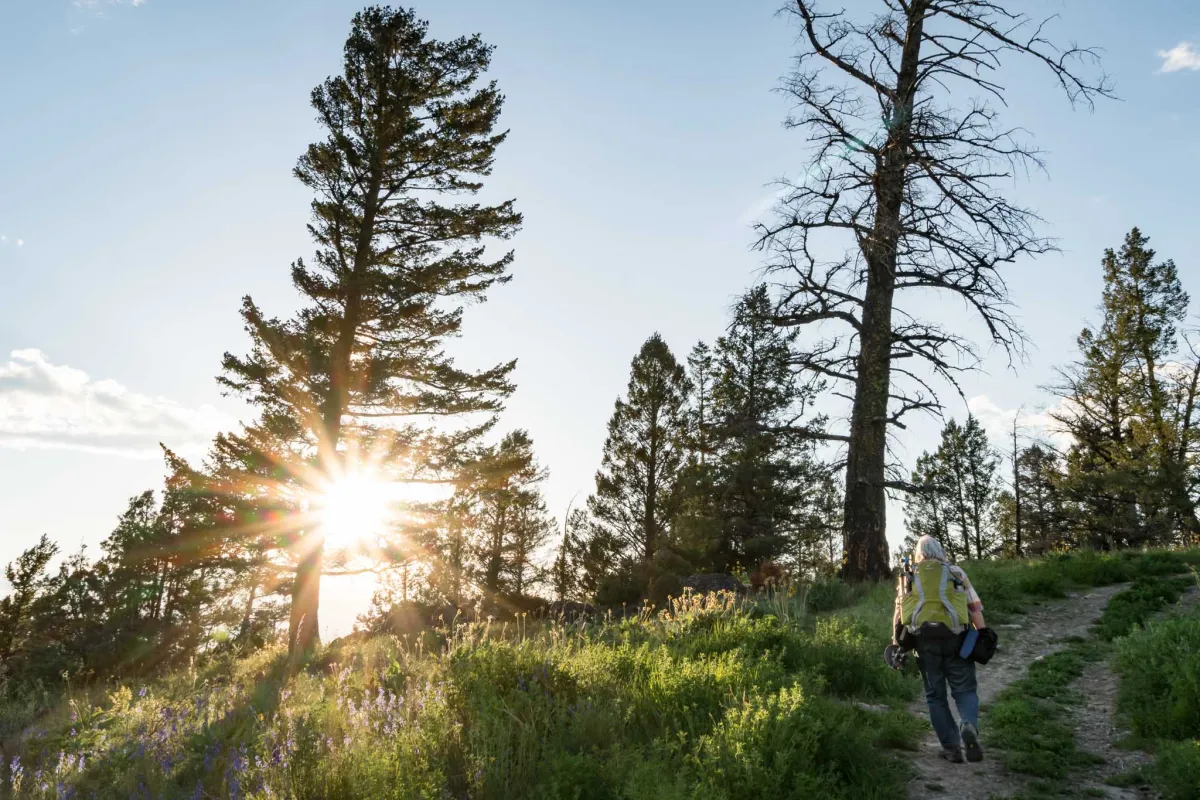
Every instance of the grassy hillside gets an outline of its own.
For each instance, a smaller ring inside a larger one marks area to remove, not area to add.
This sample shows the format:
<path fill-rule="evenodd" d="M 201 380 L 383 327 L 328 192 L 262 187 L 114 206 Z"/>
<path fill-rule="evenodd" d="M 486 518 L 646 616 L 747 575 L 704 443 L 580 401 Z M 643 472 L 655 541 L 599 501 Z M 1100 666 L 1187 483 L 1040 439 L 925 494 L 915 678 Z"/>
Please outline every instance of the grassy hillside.
<path fill-rule="evenodd" d="M 31 698 L 11 700 L 0 712 L 6 734 L 0 792 L 3 798 L 445 798 L 683 798 L 796 797 L 897 798 L 908 773 L 902 750 L 914 746 L 925 727 L 901 708 L 918 694 L 916 670 L 898 674 L 884 667 L 880 653 L 890 637 L 892 586 L 849 588 L 833 581 L 791 596 L 753 602 L 722 595 L 676 601 L 671 609 L 630 619 L 573 625 L 475 624 L 405 640 L 388 637 L 332 644 L 306 670 L 289 678 L 281 650 L 267 649 L 240 659 L 216 659 L 146 685 L 80 688 L 43 712 Z M 1014 614 L 1031 601 L 1080 587 L 1181 571 L 1196 553 L 1151 553 L 1114 556 L 1081 555 L 1040 561 L 966 565 L 993 618 Z"/>

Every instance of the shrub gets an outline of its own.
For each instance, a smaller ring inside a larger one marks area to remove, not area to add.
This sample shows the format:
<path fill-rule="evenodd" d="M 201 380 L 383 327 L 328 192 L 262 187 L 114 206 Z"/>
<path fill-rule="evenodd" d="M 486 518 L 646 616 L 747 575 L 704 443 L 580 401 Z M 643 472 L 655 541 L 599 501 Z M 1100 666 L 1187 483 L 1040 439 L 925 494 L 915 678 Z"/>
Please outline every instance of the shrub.
<path fill-rule="evenodd" d="M 802 797 L 841 798 L 891 798 L 904 791 L 905 774 L 898 764 L 876 750 L 865 712 L 850 711 L 823 698 L 808 698 L 800 687 L 787 687 L 772 695 L 754 695 L 730 711 L 715 731 L 702 739 L 692 765 L 700 774 L 701 797 L 780 799 Z"/>
<path fill-rule="evenodd" d="M 1127 715 L 1135 733 L 1147 739 L 1200 739 L 1200 616 L 1192 615 L 1158 621 L 1117 641 L 1116 667 L 1121 677 L 1118 699 L 1119 709 Z"/>
<path fill-rule="evenodd" d="M 848 584 L 837 577 L 824 577 L 816 580 L 807 587 L 807 595 L 806 600 L 808 610 L 815 613 L 827 612 L 845 608 L 851 605 L 863 597 L 864 591 L 864 585 L 853 585 Z"/>
<path fill-rule="evenodd" d="M 1159 750 L 1153 772 L 1154 784 L 1165 800 L 1200 800 L 1200 741 L 1194 739 L 1162 746 Z"/>
<path fill-rule="evenodd" d="M 671 598 L 680 596 L 683 591 L 681 579 L 677 575 L 670 573 L 660 573 L 651 582 L 649 592 L 649 601 L 655 608 L 664 608 L 668 606 Z"/>
<path fill-rule="evenodd" d="M 1097 631 L 1101 638 L 1109 641 L 1129 633 L 1135 626 L 1144 624 L 1154 615 L 1178 599 L 1186 584 L 1186 579 L 1172 579 L 1153 577 L 1139 577 L 1130 588 L 1112 597 L 1098 623 Z"/>
<path fill-rule="evenodd" d="M 883 662 L 882 651 L 890 639 L 890 633 L 870 629 L 855 619 L 833 617 L 819 620 L 814 631 L 808 636 L 789 645 L 783 660 L 789 668 L 804 672 L 819 680 L 829 693 L 838 697 L 849 697 L 888 702 L 901 702 L 911 698 L 914 686 L 913 677 L 888 668 Z"/>

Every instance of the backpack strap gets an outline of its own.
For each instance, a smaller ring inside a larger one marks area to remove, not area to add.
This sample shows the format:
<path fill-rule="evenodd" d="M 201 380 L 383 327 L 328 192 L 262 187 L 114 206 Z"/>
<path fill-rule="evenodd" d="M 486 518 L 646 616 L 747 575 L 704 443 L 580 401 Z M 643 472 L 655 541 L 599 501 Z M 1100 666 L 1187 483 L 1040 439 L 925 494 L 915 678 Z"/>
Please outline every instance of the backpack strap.
<path fill-rule="evenodd" d="M 923 583 L 922 583 L 919 569 L 914 569 L 911 573 L 911 591 L 917 595 L 917 602 L 908 621 L 909 626 L 915 628 L 917 619 L 925 603 L 926 599 Z"/>
<path fill-rule="evenodd" d="M 943 562 L 939 590 L 939 596 L 951 619 L 951 628 L 958 629 L 960 625 L 960 621 L 957 613 L 949 599 L 946 593 L 947 588 L 951 575 L 950 567 Z"/>

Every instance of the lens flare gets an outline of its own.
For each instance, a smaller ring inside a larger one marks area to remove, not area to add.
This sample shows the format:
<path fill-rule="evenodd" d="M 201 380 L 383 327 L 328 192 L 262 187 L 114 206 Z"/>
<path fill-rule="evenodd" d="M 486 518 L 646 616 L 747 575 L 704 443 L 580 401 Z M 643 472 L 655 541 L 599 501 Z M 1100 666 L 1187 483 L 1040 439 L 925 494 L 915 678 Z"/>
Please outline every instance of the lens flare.
<path fill-rule="evenodd" d="M 348 549 L 360 544 L 372 541 L 385 533 L 393 513 L 393 489 L 389 484 L 369 475 L 350 475 L 339 479 L 331 484 L 318 499 L 320 524 L 326 545 L 334 549 Z"/>

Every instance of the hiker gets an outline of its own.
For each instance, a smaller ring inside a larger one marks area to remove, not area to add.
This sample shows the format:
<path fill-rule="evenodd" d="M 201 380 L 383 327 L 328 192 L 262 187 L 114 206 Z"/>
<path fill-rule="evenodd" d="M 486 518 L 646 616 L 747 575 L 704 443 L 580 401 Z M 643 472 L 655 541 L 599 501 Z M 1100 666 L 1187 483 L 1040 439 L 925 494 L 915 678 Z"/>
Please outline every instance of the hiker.
<path fill-rule="evenodd" d="M 923 681 L 932 725 L 942 747 L 941 756 L 952 763 L 962 763 L 964 746 L 967 761 L 978 762 L 983 758 L 978 729 L 979 707 L 975 663 L 959 655 L 968 620 L 979 632 L 985 629 L 981 601 L 963 570 L 949 563 L 941 542 L 926 534 L 918 540 L 912 556 L 912 564 L 902 571 L 899 581 L 893 621 L 893 643 L 904 649 L 915 649 Z M 947 698 L 947 682 L 961 721 L 957 726 Z"/>

